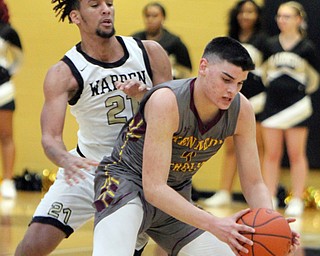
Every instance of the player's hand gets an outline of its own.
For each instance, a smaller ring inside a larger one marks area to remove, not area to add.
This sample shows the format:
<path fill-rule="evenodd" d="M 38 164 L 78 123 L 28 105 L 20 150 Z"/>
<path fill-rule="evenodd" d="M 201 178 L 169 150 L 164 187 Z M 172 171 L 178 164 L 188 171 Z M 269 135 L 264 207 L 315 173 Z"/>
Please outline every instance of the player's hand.
<path fill-rule="evenodd" d="M 139 101 L 140 101 L 145 93 L 148 89 L 146 84 L 145 84 L 140 81 L 133 79 L 129 80 L 127 80 L 123 82 L 116 82 L 115 84 L 118 90 L 121 90 L 129 96 Z"/>
<path fill-rule="evenodd" d="M 294 231 L 292 231 L 292 240 L 290 250 L 288 256 L 294 256 L 296 252 L 300 245 L 300 234 Z M 294 218 L 288 218 L 286 219 L 289 224 L 296 221 L 296 219 Z"/>
<path fill-rule="evenodd" d="M 67 183 L 71 186 L 75 183 L 79 183 L 79 179 L 85 179 L 85 175 L 79 170 L 85 170 L 89 171 L 94 167 L 99 166 L 99 162 L 84 158 L 70 155 L 64 162 L 63 166 L 64 170 L 64 177 Z"/>
<path fill-rule="evenodd" d="M 241 224 L 236 223 L 239 218 L 250 211 L 250 209 L 246 209 L 238 212 L 232 216 L 225 218 L 221 218 L 215 226 L 215 230 L 212 233 L 216 236 L 222 241 L 228 244 L 232 250 L 236 255 L 240 255 L 237 253 L 240 251 L 244 253 L 248 253 L 248 250 L 241 244 L 249 244 L 250 246 L 254 245 L 252 241 L 241 234 L 242 232 L 251 233 L 255 232 L 254 228 Z"/>

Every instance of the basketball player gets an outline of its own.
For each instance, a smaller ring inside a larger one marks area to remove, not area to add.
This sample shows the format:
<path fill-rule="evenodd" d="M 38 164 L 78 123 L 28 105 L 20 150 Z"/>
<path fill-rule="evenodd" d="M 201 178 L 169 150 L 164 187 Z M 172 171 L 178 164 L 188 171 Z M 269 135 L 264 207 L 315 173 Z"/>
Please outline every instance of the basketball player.
<path fill-rule="evenodd" d="M 97 161 L 102 159 L 103 155 L 111 153 L 117 135 L 125 122 L 131 118 L 138 105 L 138 101 L 126 95 L 122 90 L 139 99 L 144 92 L 153 85 L 172 79 L 170 63 L 166 53 L 159 44 L 152 41 L 141 41 L 128 37 L 115 36 L 114 19 L 114 6 L 112 0 L 51 0 L 55 5 L 54 10 L 59 14 L 62 21 L 67 19 L 78 26 L 82 41 L 66 53 L 62 60 L 49 69 L 44 82 L 44 90 L 45 100 L 41 115 L 42 137 L 42 142 L 45 153 L 51 161 L 60 167 L 56 180 L 40 203 L 34 214 L 32 221 L 22 241 L 18 246 L 15 255 L 46 255 L 53 251 L 63 239 L 68 237 L 78 228 L 94 216 L 95 209 L 92 205 L 94 196 L 93 182 Z M 66 112 L 68 103 L 79 125 L 77 148 L 68 153 L 62 138 Z M 116 87 L 116 82 L 123 82 L 130 78 L 135 79 L 136 83 L 128 83 L 126 87 Z"/>
<path fill-rule="evenodd" d="M 238 163 L 240 179 L 244 196 L 251 208 L 272 208 L 272 201 L 269 192 L 262 179 L 255 135 L 255 116 L 250 102 L 239 92 L 245 79 L 254 66 L 249 54 L 239 42 L 227 37 L 220 37 L 212 40 L 207 46 L 201 59 L 197 78 L 169 81 L 150 90 L 142 100 L 139 111 L 120 133 L 111 156 L 104 157 L 97 170 L 95 181 L 95 204 L 97 211 L 95 218 L 94 243 L 93 256 L 112 255 L 122 256 L 131 255 L 134 251 L 137 234 L 145 232 L 170 255 L 208 256 L 217 255 L 231 256 L 240 251 L 248 253 L 243 244 L 253 245 L 252 241 L 242 236 L 240 232 L 254 232 L 253 228 L 235 223 L 248 209 L 240 211 L 230 217 L 220 218 L 196 207 L 191 201 L 191 179 L 204 163 L 220 149 L 226 137 L 233 136 Z M 294 244 L 298 243 L 298 235 L 294 234 Z"/>

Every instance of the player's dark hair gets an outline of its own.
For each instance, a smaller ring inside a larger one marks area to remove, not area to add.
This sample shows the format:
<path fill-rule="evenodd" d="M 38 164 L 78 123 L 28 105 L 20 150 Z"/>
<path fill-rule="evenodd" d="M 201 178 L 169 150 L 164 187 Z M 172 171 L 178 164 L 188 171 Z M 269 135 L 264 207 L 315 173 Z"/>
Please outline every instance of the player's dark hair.
<path fill-rule="evenodd" d="M 8 8 L 6 4 L 3 0 L 2 0 L 0 0 L 0 21 L 4 23 L 9 23 L 9 17 L 10 19 L 9 12 Z"/>
<path fill-rule="evenodd" d="M 256 33 L 260 31 L 262 27 L 262 18 L 261 14 L 262 10 L 261 8 L 255 1 L 251 0 L 241 0 L 236 3 L 236 5 L 230 10 L 229 17 L 229 28 L 228 35 L 233 38 L 239 40 L 239 36 L 241 28 L 240 27 L 237 17 L 240 12 L 243 5 L 247 2 L 251 2 L 255 7 L 257 14 L 257 20 L 255 24 L 254 25 L 254 33 Z"/>
<path fill-rule="evenodd" d="M 56 13 L 56 17 L 60 15 L 60 17 L 59 21 L 64 21 L 67 16 L 69 20 L 69 23 L 73 23 L 72 22 L 69 15 L 72 10 L 79 10 L 80 6 L 80 1 L 78 0 L 51 0 L 51 1 L 52 4 L 56 4 L 53 9 Z"/>
<path fill-rule="evenodd" d="M 166 18 L 166 11 L 163 5 L 158 2 L 151 2 L 147 4 L 143 9 L 143 14 L 145 15 L 147 11 L 148 8 L 154 6 L 159 8 L 164 18 Z"/>
<path fill-rule="evenodd" d="M 255 65 L 247 50 L 236 40 L 229 37 L 217 37 L 210 41 L 207 45 L 205 49 L 202 57 L 207 59 L 210 62 L 222 61 L 224 60 L 230 63 L 242 68 L 243 71 L 249 71 L 254 69 Z"/>

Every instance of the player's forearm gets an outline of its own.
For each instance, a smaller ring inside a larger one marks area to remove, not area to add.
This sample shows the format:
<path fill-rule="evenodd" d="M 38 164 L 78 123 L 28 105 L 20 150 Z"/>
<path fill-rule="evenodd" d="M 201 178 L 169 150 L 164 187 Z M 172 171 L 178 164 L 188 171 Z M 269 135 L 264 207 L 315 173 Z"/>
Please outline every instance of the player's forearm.
<path fill-rule="evenodd" d="M 268 208 L 272 209 L 273 208 L 272 203 L 271 196 L 269 191 L 265 184 L 262 182 L 253 185 L 250 190 L 244 189 L 243 191 L 246 199 L 251 209 L 252 208 Z"/>
<path fill-rule="evenodd" d="M 209 231 L 212 228 L 209 226 L 213 224 L 216 217 L 205 211 L 195 206 L 184 198 L 170 187 L 166 185 L 161 187 L 160 186 L 154 187 L 149 192 L 144 189 L 147 201 L 156 207 L 177 219 L 188 224 L 203 230 Z"/>
<path fill-rule="evenodd" d="M 45 153 L 48 158 L 56 165 L 60 167 L 63 167 L 65 162 L 66 162 L 69 154 L 62 140 L 58 139 L 55 139 L 50 136 L 43 135 L 42 138 L 42 146 Z"/>

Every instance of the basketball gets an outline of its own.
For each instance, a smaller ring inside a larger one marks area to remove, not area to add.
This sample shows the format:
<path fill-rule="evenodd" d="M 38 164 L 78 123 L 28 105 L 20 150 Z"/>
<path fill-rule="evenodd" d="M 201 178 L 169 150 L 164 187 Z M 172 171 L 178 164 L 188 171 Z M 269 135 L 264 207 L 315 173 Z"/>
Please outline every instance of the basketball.
<path fill-rule="evenodd" d="M 270 209 L 261 208 L 257 208 L 252 210 L 248 213 L 242 216 L 237 222 L 237 223 L 246 225 L 254 228 L 256 233 L 243 233 L 241 234 L 253 241 L 253 246 L 249 246 L 247 243 L 243 246 L 248 249 L 250 253 L 246 254 L 241 252 L 238 253 L 242 256 L 287 256 L 290 248 L 292 235 L 290 227 L 286 219 L 279 213 Z"/>

